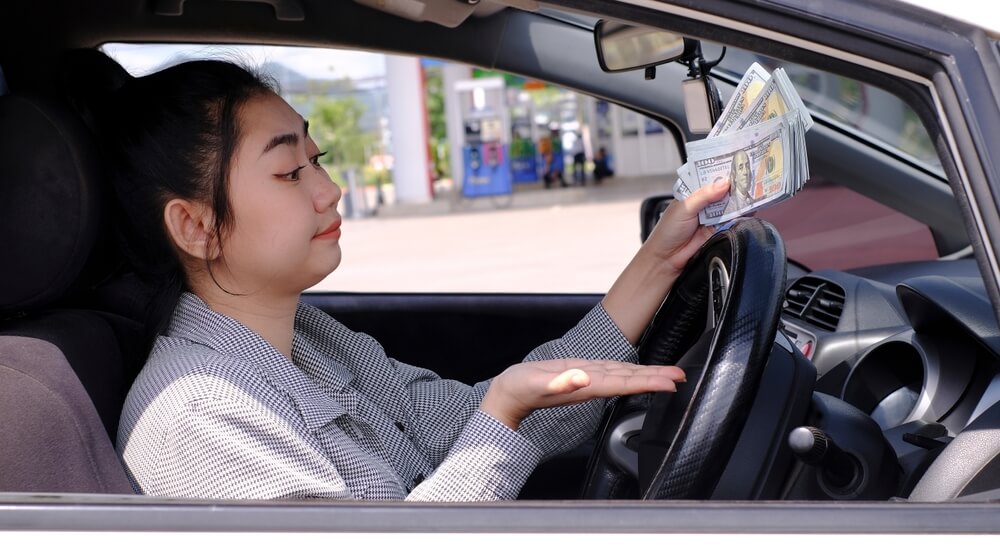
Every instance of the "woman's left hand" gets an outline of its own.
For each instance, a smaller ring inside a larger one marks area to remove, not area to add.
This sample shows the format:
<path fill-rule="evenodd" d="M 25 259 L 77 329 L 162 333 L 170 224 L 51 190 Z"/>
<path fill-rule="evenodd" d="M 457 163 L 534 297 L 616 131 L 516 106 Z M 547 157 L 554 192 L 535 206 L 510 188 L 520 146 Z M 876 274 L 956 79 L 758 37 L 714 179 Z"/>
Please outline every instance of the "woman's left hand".
<path fill-rule="evenodd" d="M 675 366 L 646 366 L 616 361 L 569 359 L 527 362 L 513 365 L 493 379 L 487 392 L 481 402 L 480 409 L 514 430 L 533 410 L 580 403 L 591 399 L 660 391 L 676 391 L 676 383 L 685 381 L 685 371 Z"/>
<path fill-rule="evenodd" d="M 701 246 L 715 231 L 714 227 L 701 226 L 699 222 L 699 212 L 710 203 L 723 199 L 730 186 L 726 179 L 712 185 L 701 188 L 684 200 L 676 200 L 668 207 L 645 243 L 644 246 L 668 267 L 670 272 L 675 276 L 679 275 L 690 259 Z"/>

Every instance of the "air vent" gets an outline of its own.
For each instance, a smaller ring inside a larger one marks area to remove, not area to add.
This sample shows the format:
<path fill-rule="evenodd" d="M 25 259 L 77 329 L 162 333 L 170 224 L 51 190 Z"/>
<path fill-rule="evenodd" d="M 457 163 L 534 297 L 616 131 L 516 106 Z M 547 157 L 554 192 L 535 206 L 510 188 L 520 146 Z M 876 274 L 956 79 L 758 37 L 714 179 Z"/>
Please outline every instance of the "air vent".
<path fill-rule="evenodd" d="M 803 320 L 822 329 L 830 331 L 835 331 L 844 307 L 845 291 L 840 286 L 834 283 L 813 277 L 804 277 L 795 281 L 787 291 L 783 307 L 785 313 Z"/>

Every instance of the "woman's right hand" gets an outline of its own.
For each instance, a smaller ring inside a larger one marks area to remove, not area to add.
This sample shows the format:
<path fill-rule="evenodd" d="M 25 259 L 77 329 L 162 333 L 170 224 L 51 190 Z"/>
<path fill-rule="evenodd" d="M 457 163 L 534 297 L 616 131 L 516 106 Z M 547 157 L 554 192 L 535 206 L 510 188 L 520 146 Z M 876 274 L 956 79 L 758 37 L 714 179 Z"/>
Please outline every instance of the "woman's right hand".
<path fill-rule="evenodd" d="M 616 361 L 597 361 L 578 359 L 561 359 L 521 363 L 510 367 L 493 379 L 490 387 L 481 403 L 480 408 L 515 431 L 523 419 L 534 410 L 584 402 L 592 399 L 659 391 L 676 391 L 676 383 L 685 381 L 685 372 L 676 366 L 646 366 Z"/>

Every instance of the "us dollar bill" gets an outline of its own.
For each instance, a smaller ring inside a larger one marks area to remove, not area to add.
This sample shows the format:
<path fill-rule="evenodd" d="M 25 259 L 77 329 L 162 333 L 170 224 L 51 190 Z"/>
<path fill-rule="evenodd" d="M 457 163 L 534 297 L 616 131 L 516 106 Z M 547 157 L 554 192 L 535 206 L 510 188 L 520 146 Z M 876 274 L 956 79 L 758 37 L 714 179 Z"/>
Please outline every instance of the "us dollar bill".
<path fill-rule="evenodd" d="M 687 183 L 682 178 L 678 178 L 673 187 L 673 194 L 676 199 L 682 200 L 687 198 L 693 192 Z"/>
<path fill-rule="evenodd" d="M 748 69 L 739 83 L 732 97 L 725 107 L 716 123 L 708 134 L 708 138 L 715 137 L 733 127 L 758 97 L 771 75 L 760 65 L 754 61 Z"/>
<path fill-rule="evenodd" d="M 698 187 L 690 168 L 689 162 L 682 165 L 677 172 L 678 178 L 673 187 L 673 194 L 676 199 L 685 199 Z"/>
<path fill-rule="evenodd" d="M 732 129 L 739 130 L 760 123 L 765 120 L 773 118 L 794 111 L 801 121 L 804 130 L 808 131 L 813 123 L 811 116 L 783 69 L 778 68 L 771 75 L 756 98 L 735 123 Z"/>
<path fill-rule="evenodd" d="M 710 225 L 725 222 L 788 198 L 801 189 L 809 177 L 808 157 L 806 151 L 805 132 L 814 124 L 811 116 L 784 70 L 780 68 L 769 74 L 755 62 L 744 75 L 728 104 L 707 138 L 688 144 L 688 161 L 677 170 L 678 178 L 673 188 L 675 198 L 683 200 L 702 187 L 723 179 L 730 184 L 730 192 L 722 199 L 707 206 L 700 214 L 700 223 Z"/>
<path fill-rule="evenodd" d="M 721 180 L 727 180 L 731 186 L 729 194 L 721 200 L 708 205 L 699 215 L 701 224 L 712 225 L 727 221 L 790 196 L 793 188 L 788 150 L 792 147 L 794 127 L 799 123 L 795 112 L 779 116 L 741 130 L 696 142 L 689 147 L 690 168 L 699 188 Z"/>

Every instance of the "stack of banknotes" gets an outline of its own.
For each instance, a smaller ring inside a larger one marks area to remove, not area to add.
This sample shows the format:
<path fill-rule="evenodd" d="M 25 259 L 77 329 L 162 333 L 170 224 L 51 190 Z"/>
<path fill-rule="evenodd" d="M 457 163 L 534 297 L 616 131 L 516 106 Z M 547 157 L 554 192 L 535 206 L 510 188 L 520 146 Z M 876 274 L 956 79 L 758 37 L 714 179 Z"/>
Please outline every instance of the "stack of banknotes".
<path fill-rule="evenodd" d="M 687 144 L 688 161 L 678 169 L 679 178 L 674 187 L 674 198 L 683 200 L 698 189 L 722 179 L 730 182 L 730 192 L 721 200 L 710 204 L 700 213 L 700 222 L 706 226 L 724 222 L 781 201 L 795 194 L 810 177 L 804 135 L 811 127 L 814 121 L 782 68 L 778 68 L 771 75 L 755 62 L 747 71 L 707 138 Z"/>

